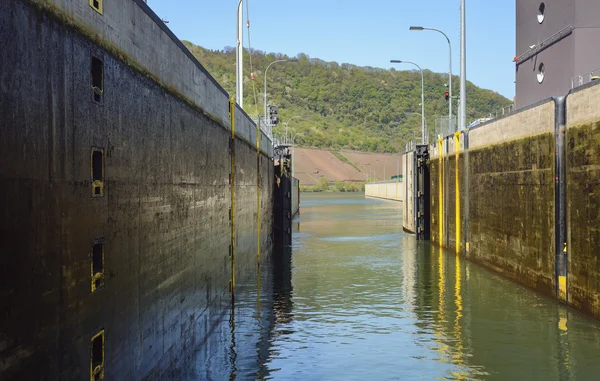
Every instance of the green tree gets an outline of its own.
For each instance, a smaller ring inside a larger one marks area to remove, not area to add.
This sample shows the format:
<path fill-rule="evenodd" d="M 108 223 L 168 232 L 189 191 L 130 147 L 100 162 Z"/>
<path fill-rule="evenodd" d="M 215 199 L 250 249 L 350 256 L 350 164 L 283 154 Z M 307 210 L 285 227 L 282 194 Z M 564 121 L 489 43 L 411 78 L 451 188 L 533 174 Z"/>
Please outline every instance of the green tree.
<path fill-rule="evenodd" d="M 357 150 L 377 152 L 397 152 L 403 148 L 406 142 L 420 137 L 421 125 L 420 118 L 409 113 L 420 112 L 421 77 L 419 72 L 412 70 L 388 70 L 370 67 L 359 67 L 346 63 L 327 62 L 300 52 L 297 56 L 299 62 L 279 66 L 277 70 L 269 71 L 268 86 L 268 103 L 279 105 L 280 121 L 285 122 L 297 114 L 305 117 L 292 120 L 288 126 L 294 133 L 298 133 L 296 141 L 298 145 L 316 147 L 347 148 Z M 248 55 L 252 55 L 253 67 L 245 66 L 244 107 L 248 114 L 255 117 L 262 114 L 262 76 L 268 64 L 276 59 L 287 57 L 280 53 L 266 53 L 258 50 L 246 51 L 244 53 L 248 64 Z M 235 94 L 235 49 L 227 46 L 222 50 L 208 50 L 185 41 L 185 45 L 229 94 Z M 446 90 L 447 74 L 425 70 L 425 114 L 431 134 L 435 128 L 435 119 L 447 115 L 448 107 L 443 95 Z M 493 91 L 481 89 L 468 81 L 469 102 L 467 106 L 467 122 L 484 116 L 510 104 L 510 100 Z M 275 133 L 282 134 L 285 128 L 283 122 L 273 129 Z M 458 93 L 459 78 L 453 78 L 456 93 Z"/>
<path fill-rule="evenodd" d="M 315 189 L 322 192 L 327 191 L 329 187 L 329 183 L 327 179 L 325 177 L 321 177 L 318 181 L 316 185 L 315 184 Z"/>

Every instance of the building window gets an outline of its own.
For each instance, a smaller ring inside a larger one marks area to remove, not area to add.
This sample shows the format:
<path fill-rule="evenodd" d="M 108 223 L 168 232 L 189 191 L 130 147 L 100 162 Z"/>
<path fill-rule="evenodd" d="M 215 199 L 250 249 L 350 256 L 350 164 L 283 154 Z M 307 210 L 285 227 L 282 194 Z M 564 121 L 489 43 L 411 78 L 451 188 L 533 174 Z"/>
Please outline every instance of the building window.
<path fill-rule="evenodd" d="M 542 24 L 545 18 L 545 5 L 543 1 L 539 6 L 537 18 L 539 24 Z"/>
<path fill-rule="evenodd" d="M 100 58 L 92 56 L 91 59 L 91 83 L 93 100 L 96 102 L 101 103 L 104 89 L 103 90 L 104 80 L 104 71 L 103 62 Z"/>
<path fill-rule="evenodd" d="M 92 293 L 103 288 L 104 286 L 104 243 L 101 239 L 93 242 L 91 256 L 91 291 Z"/>
<path fill-rule="evenodd" d="M 91 147 L 91 161 L 90 165 L 91 173 L 92 197 L 103 197 L 104 183 L 104 149 L 96 147 Z"/>
<path fill-rule="evenodd" d="M 104 0 L 89 0 L 89 4 L 94 10 L 100 14 L 103 14 L 103 6 L 102 1 Z"/>
<path fill-rule="evenodd" d="M 545 77 L 545 67 L 543 63 L 540 63 L 538 67 L 537 75 L 537 79 L 538 83 L 542 83 Z"/>
<path fill-rule="evenodd" d="M 90 378 L 91 381 L 95 381 L 104 379 L 104 364 L 105 360 L 104 355 L 104 329 L 91 338 L 91 360 L 90 369 L 91 373 Z"/>

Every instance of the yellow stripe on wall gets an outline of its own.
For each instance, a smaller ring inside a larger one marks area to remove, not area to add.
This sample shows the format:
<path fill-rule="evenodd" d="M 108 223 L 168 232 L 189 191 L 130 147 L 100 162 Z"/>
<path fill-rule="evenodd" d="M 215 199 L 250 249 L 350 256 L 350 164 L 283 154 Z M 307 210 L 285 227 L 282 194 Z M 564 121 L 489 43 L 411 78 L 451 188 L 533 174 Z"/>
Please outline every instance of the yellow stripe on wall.
<path fill-rule="evenodd" d="M 455 220 L 456 228 L 455 226 L 456 238 L 455 246 L 456 248 L 456 254 L 459 255 L 460 253 L 460 231 L 461 233 L 460 225 L 461 221 L 460 216 L 460 197 L 459 174 L 459 161 L 460 139 L 459 141 L 460 132 L 456 132 L 454 135 L 455 143 L 455 203 L 456 207 L 455 214 Z"/>
<path fill-rule="evenodd" d="M 439 159 L 438 178 L 438 189 L 439 197 L 438 207 L 439 209 L 438 214 L 439 222 L 438 220 L 439 228 L 439 242 L 440 246 L 443 246 L 443 161 L 442 157 L 443 143 L 443 139 L 438 139 L 438 155 Z"/>

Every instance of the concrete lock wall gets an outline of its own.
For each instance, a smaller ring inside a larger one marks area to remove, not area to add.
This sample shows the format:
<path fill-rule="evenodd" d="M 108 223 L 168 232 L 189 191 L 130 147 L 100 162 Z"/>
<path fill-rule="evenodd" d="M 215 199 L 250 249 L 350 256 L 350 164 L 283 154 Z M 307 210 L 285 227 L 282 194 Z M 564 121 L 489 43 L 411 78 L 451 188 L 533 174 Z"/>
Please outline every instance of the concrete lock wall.
<path fill-rule="evenodd" d="M 600 84 L 593 83 L 571 91 L 567 96 L 546 100 L 503 118 L 441 140 L 430 146 L 432 241 L 527 286 L 554 297 L 581 311 L 600 319 L 600 269 L 596 255 L 600 250 L 600 222 L 597 211 L 600 204 L 600 196 L 596 190 L 600 176 L 600 110 L 597 106 L 600 95 Z"/>
<path fill-rule="evenodd" d="M 525 285 L 550 295 L 555 295 L 554 192 L 554 101 L 548 100 L 532 107 L 468 131 L 444 138 L 430 146 L 431 196 L 431 231 L 432 241 Z"/>
<path fill-rule="evenodd" d="M 404 201 L 405 193 L 404 185 L 402 180 L 392 180 L 373 182 L 365 184 L 365 196 L 370 197 L 379 198 L 397 201 Z"/>
<path fill-rule="evenodd" d="M 598 257 L 600 250 L 600 199 L 599 187 L 600 177 L 600 110 L 598 106 L 600 98 L 600 85 L 592 85 L 576 90 L 567 96 L 566 102 L 567 116 L 566 144 L 567 206 L 568 237 L 566 250 L 568 254 L 567 270 L 567 294 L 568 304 L 600 319 L 600 268 Z"/>
<path fill-rule="evenodd" d="M 404 196 L 403 211 L 403 230 L 407 232 L 413 233 L 416 231 L 415 218 L 415 200 L 414 191 L 415 187 L 414 176 L 415 176 L 414 169 L 414 151 L 413 151 L 404 154 L 402 159 L 403 167 Z"/>
<path fill-rule="evenodd" d="M 292 212 L 291 210 L 292 216 L 294 216 L 298 213 L 300 204 L 300 194 L 299 187 L 300 183 L 298 179 L 296 178 L 292 178 Z"/>
<path fill-rule="evenodd" d="M 141 1 L 105 1 L 102 15 L 82 1 L 37 2 L 22 0 L 0 1 L 0 34 L 5 37 L 0 54 L 0 162 L 0 220 L 2 235 L 0 242 L 0 353 L 3 359 L 0 374 L 2 380 L 45 379 L 90 379 L 90 368 L 99 364 L 90 349 L 102 337 L 104 379 L 159 379 L 176 368 L 200 345 L 231 305 L 230 286 L 233 265 L 236 281 L 242 282 L 256 274 L 258 234 L 260 239 L 264 261 L 272 245 L 272 206 L 273 176 L 270 143 L 263 135 L 261 153 L 256 152 L 256 127 L 238 107 L 234 112 L 236 129 L 234 182 L 235 264 L 230 255 L 231 234 L 230 211 L 232 202 L 229 104 L 228 96 L 184 49 Z M 91 89 L 100 64 L 102 91 Z M 256 200 L 260 175 L 260 204 Z M 258 215 L 263 228 L 257 233 Z"/>

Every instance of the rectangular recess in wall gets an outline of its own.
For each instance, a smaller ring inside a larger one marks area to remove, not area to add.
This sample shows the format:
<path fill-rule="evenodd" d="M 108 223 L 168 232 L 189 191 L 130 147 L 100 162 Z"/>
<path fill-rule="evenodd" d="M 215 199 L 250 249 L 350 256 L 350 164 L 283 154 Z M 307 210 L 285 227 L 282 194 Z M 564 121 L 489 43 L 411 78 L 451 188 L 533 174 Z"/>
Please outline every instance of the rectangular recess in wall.
<path fill-rule="evenodd" d="M 93 102 L 102 103 L 103 98 L 104 86 L 104 64 L 102 59 L 96 56 L 92 55 L 91 60 L 91 85 Z"/>
<path fill-rule="evenodd" d="M 90 257 L 91 263 L 91 293 L 96 292 L 104 287 L 104 259 L 105 247 L 103 238 L 93 242 L 92 245 Z"/>
<path fill-rule="evenodd" d="M 104 379 L 104 340 L 105 336 L 104 329 L 97 334 L 92 337 L 91 342 L 91 350 L 90 373 L 90 381 L 95 381 Z"/>
<path fill-rule="evenodd" d="M 92 193 L 92 197 L 103 197 L 104 193 L 104 149 L 96 147 L 91 147 L 91 160 L 90 165 L 91 175 Z"/>
<path fill-rule="evenodd" d="M 89 0 L 89 5 L 96 11 L 100 14 L 103 14 L 103 0 Z"/>

